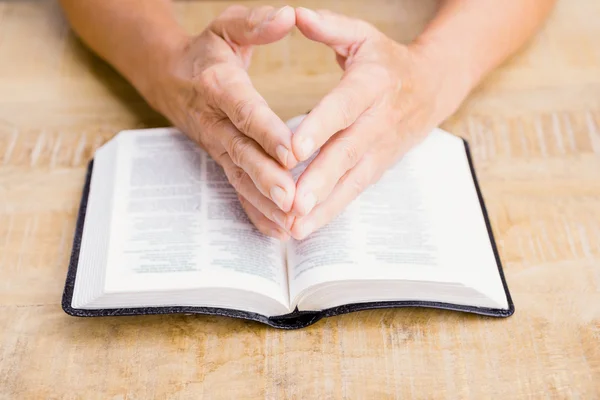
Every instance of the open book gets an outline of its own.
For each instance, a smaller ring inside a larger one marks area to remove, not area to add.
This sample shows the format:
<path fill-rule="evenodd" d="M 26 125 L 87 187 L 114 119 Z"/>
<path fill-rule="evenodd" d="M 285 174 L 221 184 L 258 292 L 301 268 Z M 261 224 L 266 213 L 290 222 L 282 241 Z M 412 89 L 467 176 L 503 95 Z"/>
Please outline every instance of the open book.
<path fill-rule="evenodd" d="M 250 319 L 283 328 L 299 328 L 315 322 L 322 317 L 369 308 L 416 306 L 443 308 L 495 316 L 510 316 L 514 311 L 466 144 L 462 139 L 437 129 L 386 173 L 379 182 L 368 189 L 331 223 L 301 241 L 281 242 L 260 234 L 249 221 L 221 167 L 195 144 L 175 129 L 148 129 L 122 132 L 98 150 L 88 170 L 62 306 L 68 314 L 79 316 L 126 315 L 164 313 L 206 313 Z M 297 118 L 288 122 L 293 130 L 301 119 Z"/>

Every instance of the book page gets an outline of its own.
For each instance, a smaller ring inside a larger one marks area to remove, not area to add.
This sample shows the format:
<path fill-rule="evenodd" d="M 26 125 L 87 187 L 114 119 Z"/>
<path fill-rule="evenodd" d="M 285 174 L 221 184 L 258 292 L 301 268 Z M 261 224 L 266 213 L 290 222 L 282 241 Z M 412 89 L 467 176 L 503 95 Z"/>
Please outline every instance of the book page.
<path fill-rule="evenodd" d="M 113 209 L 105 291 L 111 292 L 184 290 L 198 288 L 223 287 L 256 292 L 273 298 L 288 306 L 287 276 L 280 242 L 260 234 L 249 221 L 223 171 L 206 153 L 184 135 L 172 129 L 121 132 L 117 138 L 117 176 L 114 184 Z"/>
<path fill-rule="evenodd" d="M 386 172 L 379 182 L 365 191 L 331 224 L 300 242 L 289 243 L 289 270 L 291 298 L 297 300 L 312 286 L 345 281 L 376 281 L 405 280 L 479 285 L 491 290 L 498 300 L 505 299 L 496 264 L 469 168 L 462 140 L 442 131 L 436 131 Z"/>
<path fill-rule="evenodd" d="M 435 228 L 423 193 L 426 189 L 418 178 L 420 168 L 419 161 L 407 157 L 386 173 L 379 182 L 368 189 L 329 224 L 303 240 L 291 242 L 288 247 L 290 287 L 292 300 L 311 285 L 345 280 L 425 279 L 435 275 L 432 270 L 438 267 L 439 253 Z"/>

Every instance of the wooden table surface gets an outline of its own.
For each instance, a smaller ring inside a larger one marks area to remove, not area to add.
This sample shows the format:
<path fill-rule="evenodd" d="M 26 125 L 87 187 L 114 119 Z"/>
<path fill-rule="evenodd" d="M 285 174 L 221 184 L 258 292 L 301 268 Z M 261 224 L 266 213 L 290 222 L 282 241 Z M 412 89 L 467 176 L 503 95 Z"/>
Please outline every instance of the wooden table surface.
<path fill-rule="evenodd" d="M 123 129 L 166 125 L 114 71 L 84 48 L 69 30 L 56 3 L 49 1 L 0 1 L 0 399 L 303 398 L 533 398 L 600 398 L 600 22 L 600 3 L 596 0 L 561 1 L 548 23 L 527 48 L 492 74 L 443 127 L 469 140 L 516 309 L 514 317 L 499 320 L 434 310 L 406 309 L 370 311 L 326 319 L 305 330 L 286 332 L 243 321 L 201 316 L 155 316 L 128 318 L 78 319 L 63 314 L 60 304 L 85 168 L 95 149 Z M 334 85 L 340 74 L 329 50 L 308 42 L 296 32 L 285 40 L 257 52 L 251 71 L 253 81 L 282 119 L 306 111 Z M 405 42 L 416 35 L 435 9 L 434 1 L 292 1 L 291 5 L 330 8 L 371 21 L 393 37 Z M 187 1 L 176 4 L 177 14 L 189 30 L 196 33 L 230 1 Z"/>

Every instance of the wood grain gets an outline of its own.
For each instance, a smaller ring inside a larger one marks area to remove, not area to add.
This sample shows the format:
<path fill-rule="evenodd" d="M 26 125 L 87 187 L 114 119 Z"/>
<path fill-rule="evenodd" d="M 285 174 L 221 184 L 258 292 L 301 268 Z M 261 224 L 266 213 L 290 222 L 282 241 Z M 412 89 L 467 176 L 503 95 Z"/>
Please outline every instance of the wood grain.
<path fill-rule="evenodd" d="M 551 19 L 530 45 L 492 74 L 442 127 L 469 140 L 517 311 L 511 319 L 497 320 L 432 310 L 385 310 L 362 312 L 324 320 L 303 331 L 284 332 L 237 320 L 190 316 L 153 316 L 134 318 L 75 319 L 62 313 L 60 303 L 85 167 L 95 150 L 120 130 L 167 125 L 113 70 L 85 49 L 69 30 L 55 1 L 0 1 L 0 399 L 301 398 L 463 398 L 600 399 L 600 33 L 600 3 L 594 0 L 560 1 Z M 340 76 L 331 53 L 295 33 L 281 42 L 258 50 L 250 73 L 257 87 L 283 119 L 309 110 Z M 327 8 L 368 19 L 397 40 L 408 41 L 417 34 L 434 11 L 435 1 L 315 1 L 291 1 L 292 5 Z M 188 1 L 175 4 L 179 18 L 190 31 L 197 32 L 231 1 Z"/>

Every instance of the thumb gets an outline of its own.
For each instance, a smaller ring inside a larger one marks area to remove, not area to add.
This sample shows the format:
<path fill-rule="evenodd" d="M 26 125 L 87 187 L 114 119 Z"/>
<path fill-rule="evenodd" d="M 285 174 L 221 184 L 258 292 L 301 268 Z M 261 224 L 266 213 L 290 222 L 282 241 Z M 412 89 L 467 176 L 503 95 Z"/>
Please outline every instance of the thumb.
<path fill-rule="evenodd" d="M 296 9 L 296 25 L 303 35 L 310 39 L 324 44 L 333 48 L 340 56 L 347 57 L 351 51 L 351 48 L 361 44 L 375 34 L 377 31 L 373 26 L 363 21 L 351 18 L 325 10 L 315 11 L 306 8 L 300 7 Z"/>
<path fill-rule="evenodd" d="M 267 44 L 275 42 L 283 38 L 292 30 L 295 25 L 295 13 L 293 7 L 287 6 L 277 9 L 267 6 L 254 8 L 250 9 L 243 6 L 231 6 L 212 22 L 209 29 L 232 45 L 239 46 L 246 46 Z"/>

